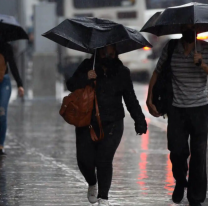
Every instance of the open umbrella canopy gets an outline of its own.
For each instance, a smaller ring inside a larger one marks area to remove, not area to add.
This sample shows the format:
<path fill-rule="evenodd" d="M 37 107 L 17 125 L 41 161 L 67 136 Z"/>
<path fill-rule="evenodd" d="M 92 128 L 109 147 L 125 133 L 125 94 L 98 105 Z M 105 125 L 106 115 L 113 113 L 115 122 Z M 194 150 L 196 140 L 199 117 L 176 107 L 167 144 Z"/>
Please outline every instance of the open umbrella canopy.
<path fill-rule="evenodd" d="M 181 33 L 181 26 L 187 24 L 191 24 L 195 25 L 195 29 L 197 33 L 200 33 L 208 31 L 208 4 L 203 4 L 195 2 L 191 3 L 190 3 L 175 7 L 170 7 L 166 9 L 162 12 L 158 12 L 151 17 L 144 26 L 141 30 L 141 32 L 148 32 L 156 35 L 159 36 L 171 34 L 177 34 Z"/>
<path fill-rule="evenodd" d="M 0 36 L 1 40 L 5 41 L 6 42 L 18 40 L 23 39 L 28 39 L 28 36 L 24 30 L 13 16 L 11 16 L 0 14 Z"/>
<path fill-rule="evenodd" d="M 95 18 L 87 18 L 81 17 L 83 18 L 79 18 L 67 19 L 57 26 L 49 31 L 43 34 L 43 36 L 63 46 L 79 51 L 94 54 L 95 49 L 103 47 L 107 45 L 116 44 L 117 52 L 120 54 L 128 52 L 147 46 L 152 47 L 150 43 L 137 31 L 132 29 L 108 20 Z"/>

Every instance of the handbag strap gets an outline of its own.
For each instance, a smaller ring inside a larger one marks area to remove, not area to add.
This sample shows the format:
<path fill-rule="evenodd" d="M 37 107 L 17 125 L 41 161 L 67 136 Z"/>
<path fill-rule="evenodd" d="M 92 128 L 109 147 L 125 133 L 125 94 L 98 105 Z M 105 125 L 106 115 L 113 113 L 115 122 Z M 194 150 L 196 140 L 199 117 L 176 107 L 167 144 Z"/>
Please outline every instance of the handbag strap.
<path fill-rule="evenodd" d="M 95 101 L 96 115 L 95 113 L 96 117 L 97 121 L 98 121 L 98 125 L 100 130 L 100 134 L 99 139 L 97 136 L 92 126 L 91 124 L 90 126 L 90 132 L 92 140 L 96 142 L 102 140 L 104 137 L 104 133 L 101 120 L 100 117 L 99 109 L 98 104 L 96 92 L 95 93 Z M 96 81 L 94 81 L 95 85 L 96 87 Z"/>

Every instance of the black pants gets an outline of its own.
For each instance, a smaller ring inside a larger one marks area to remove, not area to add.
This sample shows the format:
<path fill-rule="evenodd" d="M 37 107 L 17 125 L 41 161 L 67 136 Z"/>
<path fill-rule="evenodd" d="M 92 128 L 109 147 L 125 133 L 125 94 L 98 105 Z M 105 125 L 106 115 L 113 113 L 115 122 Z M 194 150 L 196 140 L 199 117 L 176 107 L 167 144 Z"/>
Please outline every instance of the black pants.
<path fill-rule="evenodd" d="M 116 122 L 108 124 L 103 124 L 103 128 L 105 137 L 102 141 L 98 142 L 93 142 L 90 137 L 89 128 L 86 127 L 82 128 L 76 128 L 76 135 L 77 157 L 78 165 L 81 172 L 90 186 L 94 185 L 98 182 L 98 198 L 108 199 L 108 193 L 111 185 L 113 169 L 112 164 L 115 152 L 118 147 L 122 137 L 123 131 L 123 119 Z M 99 133 L 99 130 L 95 124 L 94 127 L 96 133 Z M 95 171 L 97 168 L 97 176 Z"/>
<path fill-rule="evenodd" d="M 191 152 L 189 168 L 188 190 L 187 197 L 190 202 L 204 202 L 206 195 L 207 186 L 206 163 L 207 136 L 207 125 L 208 105 L 204 106 L 191 108 L 179 108 L 172 106 L 170 110 L 168 121 L 168 148 L 171 152 L 170 157 L 172 163 L 172 167 L 173 175 L 177 183 L 186 185 L 186 179 L 188 168 L 187 160 Z M 190 152 L 188 141 L 190 135 Z"/>

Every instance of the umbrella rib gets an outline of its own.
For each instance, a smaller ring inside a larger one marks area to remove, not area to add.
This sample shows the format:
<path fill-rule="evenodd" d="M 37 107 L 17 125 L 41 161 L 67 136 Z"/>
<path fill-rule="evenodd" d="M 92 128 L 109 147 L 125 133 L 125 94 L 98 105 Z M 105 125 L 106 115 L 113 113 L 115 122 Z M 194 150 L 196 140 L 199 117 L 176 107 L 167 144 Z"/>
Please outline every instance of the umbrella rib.
<path fill-rule="evenodd" d="M 60 34 L 59 34 L 56 32 L 53 33 L 65 39 L 66 40 L 71 42 L 74 43 L 73 41 L 75 40 L 73 40 L 69 37 L 66 38 Z M 85 48 L 83 46 L 76 42 L 75 44 L 83 48 L 84 50 Z M 67 42 L 67 44 L 68 44 L 68 43 Z"/>

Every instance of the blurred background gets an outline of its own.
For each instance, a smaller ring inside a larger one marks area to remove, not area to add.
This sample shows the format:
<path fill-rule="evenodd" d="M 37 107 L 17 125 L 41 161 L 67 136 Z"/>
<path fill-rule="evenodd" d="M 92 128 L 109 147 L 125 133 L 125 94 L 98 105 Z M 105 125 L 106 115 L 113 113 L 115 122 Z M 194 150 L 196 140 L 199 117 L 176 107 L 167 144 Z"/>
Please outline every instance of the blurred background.
<path fill-rule="evenodd" d="M 18 98 L 16 82 L 12 80 L 13 90 L 9 110 L 9 128 L 5 147 L 8 157 L 0 161 L 0 206 L 75 205 L 89 206 L 86 200 L 86 183 L 77 168 L 74 126 L 67 125 L 59 114 L 60 105 L 63 97 L 69 94 L 65 86 L 65 82 L 74 72 L 83 59 L 91 57 L 90 55 L 65 48 L 41 36 L 44 33 L 54 27 L 67 18 L 86 16 L 92 17 L 105 18 L 135 29 L 140 30 L 149 18 L 157 12 L 171 6 L 175 6 L 191 2 L 190 0 L 0 0 L 0 14 L 5 14 L 15 16 L 21 25 L 28 33 L 29 41 L 23 40 L 11 42 L 25 90 L 25 102 Z M 146 106 L 146 98 L 148 90 L 148 82 L 164 46 L 170 38 L 180 38 L 181 34 L 158 37 L 146 33 L 142 33 L 147 40 L 153 45 L 151 49 L 147 47 L 118 56 L 130 70 L 134 84 L 134 89 L 148 123 L 148 132 L 141 136 L 135 136 L 134 123 L 127 111 L 126 113 L 124 134 L 114 160 L 114 174 L 111 195 L 110 193 L 111 205 L 116 206 L 121 205 L 172 206 L 171 197 L 175 183 L 172 173 L 172 168 L 167 147 L 167 119 L 159 118 L 154 118 L 150 115 Z M 208 33 L 198 34 L 198 39 L 208 41 Z M 195 0 L 202 3 L 208 3 L 208 0 Z M 188 205 L 187 199 L 181 205 Z M 208 206 L 208 198 L 204 205 Z"/>
<path fill-rule="evenodd" d="M 101 0 L 8 0 L 0 0 L 0 13 L 15 16 L 23 27 L 27 32 L 29 36 L 29 41 L 23 41 L 12 42 L 15 51 L 15 55 L 26 92 L 25 99 L 44 98 L 61 99 L 64 95 L 66 91 L 65 85 L 65 81 L 73 74 L 77 67 L 83 59 L 90 57 L 89 54 L 79 52 L 68 49 L 58 45 L 40 35 L 54 27 L 67 18 L 80 17 L 95 17 L 108 19 L 125 25 L 134 29 L 140 30 L 147 20 L 157 11 L 161 11 L 167 7 L 193 2 L 189 0 Z M 182 35 L 172 35 L 160 37 L 145 33 L 142 33 L 154 47 L 152 48 L 145 47 L 145 48 L 128 53 L 119 56 L 125 65 L 131 70 L 132 78 L 135 82 L 147 83 L 154 69 L 163 47 L 170 38 L 180 38 Z M 198 39 L 208 40 L 208 35 L 206 33 L 198 35 Z M 13 91 L 12 100 L 17 98 L 16 92 Z M 197 0 L 201 3 L 208 3 L 208 0 Z M 14 90 L 15 88 L 15 83 L 13 80 Z"/>

